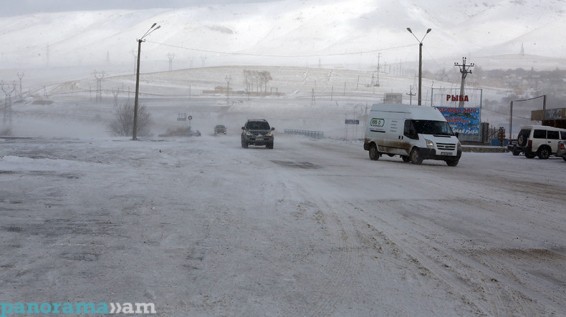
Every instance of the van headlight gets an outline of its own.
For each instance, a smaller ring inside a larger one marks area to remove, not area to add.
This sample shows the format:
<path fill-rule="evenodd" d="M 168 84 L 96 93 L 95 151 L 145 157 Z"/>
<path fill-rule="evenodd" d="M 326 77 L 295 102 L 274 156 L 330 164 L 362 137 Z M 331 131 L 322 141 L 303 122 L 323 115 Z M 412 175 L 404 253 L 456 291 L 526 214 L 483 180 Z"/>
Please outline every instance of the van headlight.
<path fill-rule="evenodd" d="M 426 145 L 428 149 L 434 149 L 434 142 L 428 139 L 425 139 Z"/>

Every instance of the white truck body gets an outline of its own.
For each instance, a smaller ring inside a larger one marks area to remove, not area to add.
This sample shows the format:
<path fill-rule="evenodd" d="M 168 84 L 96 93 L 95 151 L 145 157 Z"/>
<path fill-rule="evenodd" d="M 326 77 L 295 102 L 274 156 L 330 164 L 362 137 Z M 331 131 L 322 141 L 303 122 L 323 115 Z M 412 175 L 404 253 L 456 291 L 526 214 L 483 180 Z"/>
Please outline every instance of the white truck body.
<path fill-rule="evenodd" d="M 415 164 L 421 164 L 424 159 L 444 160 L 450 166 L 456 166 L 461 156 L 461 144 L 444 117 L 436 108 L 425 106 L 413 106 L 401 104 L 377 104 L 372 106 L 368 119 L 364 141 L 364 149 L 369 151 L 370 159 L 377 160 L 383 153 L 391 156 L 398 155 L 402 157 L 405 162 L 411 162 Z"/>

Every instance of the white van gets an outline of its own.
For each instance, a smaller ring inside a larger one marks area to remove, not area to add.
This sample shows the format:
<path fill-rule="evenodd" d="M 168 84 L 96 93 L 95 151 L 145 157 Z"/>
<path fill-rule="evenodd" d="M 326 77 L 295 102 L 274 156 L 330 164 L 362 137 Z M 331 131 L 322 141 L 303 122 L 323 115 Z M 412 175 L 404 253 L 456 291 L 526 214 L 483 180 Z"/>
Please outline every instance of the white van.
<path fill-rule="evenodd" d="M 378 160 L 383 153 L 391 156 L 400 155 L 403 161 L 415 164 L 421 164 L 424 159 L 444 160 L 448 166 L 457 166 L 462 153 L 461 144 L 444 117 L 438 109 L 425 106 L 412 106 L 400 104 L 378 104 L 372 106 L 369 116 L 364 141 L 364 150 L 369 151 L 370 160 Z"/>

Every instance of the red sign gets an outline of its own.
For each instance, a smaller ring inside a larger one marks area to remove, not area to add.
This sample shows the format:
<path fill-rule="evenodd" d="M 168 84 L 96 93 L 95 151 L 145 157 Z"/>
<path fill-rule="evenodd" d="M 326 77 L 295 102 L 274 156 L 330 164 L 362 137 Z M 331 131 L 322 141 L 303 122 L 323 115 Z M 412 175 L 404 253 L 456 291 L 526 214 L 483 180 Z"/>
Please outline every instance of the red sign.
<path fill-rule="evenodd" d="M 468 95 L 463 95 L 465 96 L 459 95 L 448 95 L 447 93 L 446 97 L 446 101 L 460 102 L 461 101 L 468 102 L 469 100 L 469 99 Z"/>

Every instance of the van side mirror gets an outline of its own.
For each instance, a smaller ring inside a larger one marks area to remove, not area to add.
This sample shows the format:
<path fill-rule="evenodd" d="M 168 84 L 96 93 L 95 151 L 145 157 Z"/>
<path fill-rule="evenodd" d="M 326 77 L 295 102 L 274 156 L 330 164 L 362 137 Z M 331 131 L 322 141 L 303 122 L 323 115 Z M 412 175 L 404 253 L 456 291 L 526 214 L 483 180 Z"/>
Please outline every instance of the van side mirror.
<path fill-rule="evenodd" d="M 274 131 L 276 129 L 273 127 L 271 127 L 271 131 Z"/>
<path fill-rule="evenodd" d="M 460 139 L 459 138 L 459 134 L 460 136 L 459 132 L 456 132 L 455 134 L 456 138 Z"/>
<path fill-rule="evenodd" d="M 243 130 L 245 130 L 245 127 L 240 128 Z"/>

